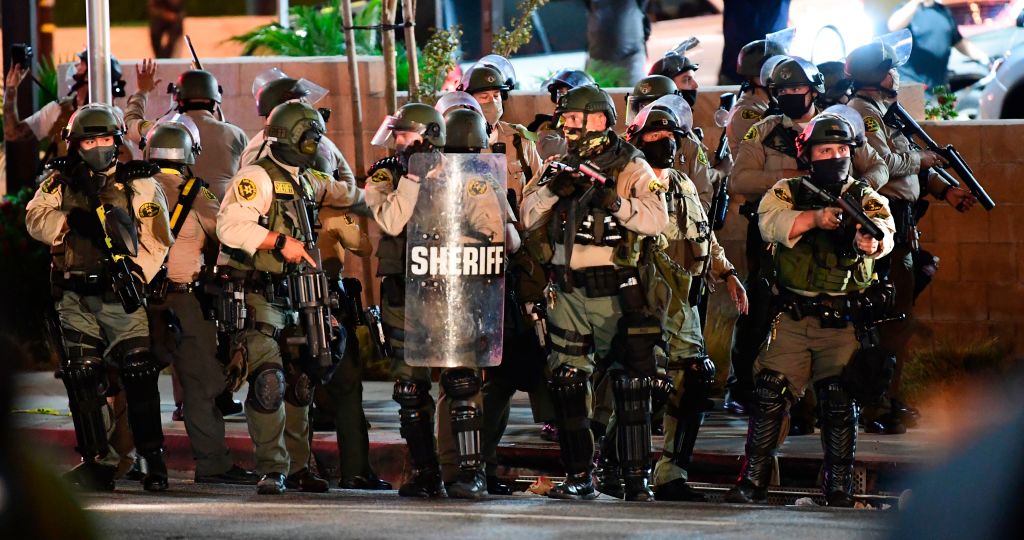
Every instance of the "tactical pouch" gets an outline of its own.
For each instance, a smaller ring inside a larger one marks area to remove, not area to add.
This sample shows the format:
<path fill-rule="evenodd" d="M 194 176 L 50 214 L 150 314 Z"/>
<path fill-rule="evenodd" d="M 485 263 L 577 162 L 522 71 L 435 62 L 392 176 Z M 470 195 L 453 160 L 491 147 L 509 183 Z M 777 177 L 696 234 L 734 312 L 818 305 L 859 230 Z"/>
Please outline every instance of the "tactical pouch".
<path fill-rule="evenodd" d="M 613 266 L 602 266 L 572 271 L 573 284 L 578 287 L 583 287 L 588 298 L 595 298 L 613 296 L 619 294 L 620 279 L 617 269 Z"/>

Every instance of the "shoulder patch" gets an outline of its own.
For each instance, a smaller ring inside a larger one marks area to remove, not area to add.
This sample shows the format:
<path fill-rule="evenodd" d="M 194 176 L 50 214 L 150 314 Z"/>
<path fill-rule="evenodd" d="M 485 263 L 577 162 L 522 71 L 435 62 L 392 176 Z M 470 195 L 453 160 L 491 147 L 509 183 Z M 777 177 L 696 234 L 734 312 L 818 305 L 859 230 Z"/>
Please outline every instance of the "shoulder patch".
<path fill-rule="evenodd" d="M 207 199 L 216 201 L 217 199 L 215 195 L 208 188 L 204 187 L 201 190 L 202 195 L 207 198 Z"/>
<path fill-rule="evenodd" d="M 752 110 L 748 109 L 742 109 L 741 114 L 741 118 L 744 120 L 762 120 L 762 115 Z"/>
<path fill-rule="evenodd" d="M 779 199 L 788 204 L 794 204 L 791 196 L 784 188 L 778 187 L 773 190 L 774 195 Z"/>
<path fill-rule="evenodd" d="M 156 203 L 152 202 L 147 202 L 140 206 L 138 213 L 140 218 L 149 218 L 157 216 L 161 210 L 160 206 Z"/>
<path fill-rule="evenodd" d="M 237 193 L 243 200 L 250 201 L 254 200 L 256 198 L 258 191 L 255 182 L 249 178 L 242 178 L 239 182 L 237 188 Z"/>
<path fill-rule="evenodd" d="M 659 179 L 655 178 L 648 183 L 648 190 L 653 193 L 662 192 L 667 192 L 667 186 Z"/>
<path fill-rule="evenodd" d="M 467 188 L 468 193 L 473 196 L 479 196 L 484 194 L 488 191 L 488 186 L 486 182 L 482 180 L 473 180 L 468 183 Z"/>
<path fill-rule="evenodd" d="M 884 205 L 877 199 L 871 198 L 866 201 L 863 205 L 863 210 L 866 212 L 877 212 L 883 209 Z"/>
<path fill-rule="evenodd" d="M 698 162 L 706 166 L 710 167 L 709 161 L 702 147 L 698 147 L 697 151 L 697 155 L 696 157 Z"/>
<path fill-rule="evenodd" d="M 286 181 L 273 181 L 274 191 L 276 194 L 291 195 L 295 194 L 294 188 L 290 182 Z"/>
<path fill-rule="evenodd" d="M 61 184 L 56 180 L 55 176 L 51 176 L 45 180 L 40 186 L 41 191 L 47 194 L 52 194 L 59 190 Z"/>
<path fill-rule="evenodd" d="M 374 172 L 370 177 L 370 181 L 374 183 L 382 183 L 391 181 L 391 175 L 387 169 L 381 168 Z"/>
<path fill-rule="evenodd" d="M 758 132 L 755 126 L 751 126 L 743 137 L 742 140 L 744 141 L 751 140 L 757 137 Z"/>
<path fill-rule="evenodd" d="M 878 131 L 881 129 L 878 119 L 872 116 L 865 116 L 864 118 L 865 128 L 866 132 L 873 133 Z"/>

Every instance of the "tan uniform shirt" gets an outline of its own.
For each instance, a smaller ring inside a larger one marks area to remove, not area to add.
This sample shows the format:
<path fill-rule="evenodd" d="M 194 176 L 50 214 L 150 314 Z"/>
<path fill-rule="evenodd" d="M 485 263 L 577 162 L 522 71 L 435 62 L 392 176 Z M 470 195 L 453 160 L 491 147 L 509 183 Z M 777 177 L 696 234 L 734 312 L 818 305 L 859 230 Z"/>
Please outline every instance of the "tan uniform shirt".
<path fill-rule="evenodd" d="M 526 137 L 513 125 L 504 121 L 499 121 L 491 135 L 491 146 L 495 143 L 504 143 L 506 148 L 507 176 L 507 188 L 515 190 L 517 204 L 522 204 L 524 188 L 531 178 L 541 172 L 542 162 L 537 150 L 537 146 L 534 141 Z M 520 137 L 523 153 L 522 160 L 515 147 L 514 141 L 516 134 Z M 523 160 L 529 166 L 531 174 L 528 178 L 523 166 Z M 523 128 L 523 132 L 529 133 Z"/>
<path fill-rule="evenodd" d="M 676 207 L 675 212 L 670 212 L 667 225 L 662 233 L 669 242 L 668 254 L 672 259 L 683 267 L 692 275 L 700 275 L 704 269 L 704 261 L 698 260 L 689 243 L 693 240 L 687 236 L 687 225 L 691 220 L 699 227 L 710 228 L 710 221 L 701 204 L 697 188 L 691 180 L 684 173 L 680 175 L 681 180 L 675 188 L 681 198 L 689 199 L 693 203 L 688 207 L 683 200 Z M 709 231 L 709 253 L 711 268 L 709 275 L 717 282 L 723 274 L 734 268 L 733 264 L 726 258 L 724 249 L 719 243 L 714 233 Z M 656 171 L 661 181 L 667 185 L 671 180 L 667 169 Z M 689 207 L 697 209 L 697 215 L 691 216 L 688 211 Z"/>
<path fill-rule="evenodd" d="M 726 128 L 730 151 L 733 156 L 737 155 L 742 138 L 752 126 L 763 119 L 769 105 L 769 100 L 765 90 L 761 89 L 754 90 L 740 95 L 731 111 Z"/>
<path fill-rule="evenodd" d="M 794 199 L 787 178 L 776 183 L 769 194 L 763 197 L 759 206 L 759 226 L 764 242 L 779 244 L 792 248 L 802 239 L 802 235 L 790 239 L 794 222 L 803 211 L 794 209 Z M 870 189 L 862 199 L 861 203 L 865 213 L 884 232 L 884 238 L 879 243 L 878 252 L 865 256 L 876 259 L 883 257 L 891 251 L 894 245 L 895 224 L 886 198 Z M 852 178 L 842 188 L 843 193 L 852 185 Z M 793 291 L 805 295 L 815 294 L 805 291 Z"/>
<path fill-rule="evenodd" d="M 848 105 L 862 115 L 865 123 L 864 129 L 867 142 L 885 162 L 889 170 L 889 181 L 879 189 L 880 193 L 891 199 L 913 202 L 921 197 L 921 186 L 917 175 L 920 170 L 920 154 L 912 149 L 910 140 L 899 130 L 885 124 L 882 120 L 886 112 L 881 108 L 888 105 L 882 101 L 881 93 L 861 90 L 849 101 Z M 928 179 L 928 191 L 934 195 L 939 196 L 946 185 L 934 172 Z"/>
<path fill-rule="evenodd" d="M 217 235 L 221 243 L 229 247 L 243 250 L 250 256 L 255 253 L 270 231 L 259 223 L 259 217 L 268 214 L 275 196 L 273 183 L 266 171 L 260 165 L 248 165 L 240 169 L 231 182 L 217 217 Z M 300 185 L 309 187 L 318 206 L 328 205 L 338 208 L 346 208 L 364 202 L 363 191 L 353 184 L 337 181 L 321 172 L 307 169 L 300 176 L 298 169 L 275 160 L 292 178 L 299 178 Z"/>
<path fill-rule="evenodd" d="M 639 234 L 647 236 L 655 236 L 661 233 L 668 223 L 668 215 L 664 195 L 667 186 L 658 178 L 647 162 L 641 159 L 636 159 L 625 166 L 616 179 L 616 189 L 622 200 L 621 208 L 613 215 L 623 227 Z M 533 230 L 545 225 L 559 198 L 546 186 L 530 192 L 523 201 L 523 221 L 527 230 Z M 576 245 L 573 249 L 570 268 L 577 269 L 589 267 L 613 265 L 613 247 L 586 245 Z M 565 259 L 564 246 L 556 243 L 552 263 L 564 264 Z"/>
<path fill-rule="evenodd" d="M 204 263 L 203 249 L 208 239 L 216 242 L 216 219 L 220 205 L 214 194 L 204 186 L 195 196 L 190 210 L 184 219 L 167 259 L 167 279 L 177 283 L 191 283 L 196 278 Z M 188 179 L 173 169 L 163 169 L 154 177 L 160 184 L 167 198 L 168 210 L 172 216 L 181 194 L 181 187 Z"/>
<path fill-rule="evenodd" d="M 139 242 L 138 256 L 131 258 L 142 269 L 147 282 L 151 281 L 159 271 L 164 262 L 170 247 L 174 242 L 168 223 L 167 203 L 163 190 L 154 178 L 142 178 L 131 181 L 131 187 L 134 191 L 131 197 L 133 213 L 138 224 Z M 61 209 L 64 186 L 54 185 L 52 176 L 40 184 L 33 198 L 26 206 L 26 226 L 29 233 L 33 238 L 50 246 L 57 246 L 63 243 L 64 236 L 67 232 L 66 215 Z M 114 189 L 125 189 L 124 184 L 116 183 Z"/>
<path fill-rule="evenodd" d="M 781 178 L 785 176 L 784 171 L 798 169 L 797 160 L 782 152 L 765 146 L 763 142 L 778 125 L 793 129 L 798 132 L 802 129 L 794 123 L 792 119 L 783 115 L 775 115 L 765 119 L 751 127 L 743 137 L 736 157 L 730 184 L 731 191 L 752 198 L 760 197 L 771 188 Z M 864 145 L 854 149 L 852 156 L 852 175 L 866 181 L 874 190 L 884 185 L 888 179 L 888 170 L 883 160 L 870 146 Z"/>
<path fill-rule="evenodd" d="M 706 212 L 710 210 L 711 203 L 717 186 L 726 174 L 710 165 L 708 149 L 692 131 L 685 136 L 681 138 L 679 148 L 677 152 L 677 169 L 688 177 L 697 190 L 701 204 Z M 722 164 L 727 166 L 729 162 L 727 161 Z"/>
<path fill-rule="evenodd" d="M 241 154 L 247 143 L 248 139 L 243 130 L 235 125 L 218 120 L 211 112 L 203 110 L 193 110 L 185 113 L 196 125 L 199 132 L 202 151 L 196 160 L 196 164 L 191 167 L 194 174 L 208 183 L 211 190 L 219 199 L 223 199 L 228 185 L 239 168 Z M 148 95 L 138 92 L 129 97 L 125 118 L 130 136 L 136 134 L 144 136 L 152 126 L 153 122 L 143 119 Z"/>

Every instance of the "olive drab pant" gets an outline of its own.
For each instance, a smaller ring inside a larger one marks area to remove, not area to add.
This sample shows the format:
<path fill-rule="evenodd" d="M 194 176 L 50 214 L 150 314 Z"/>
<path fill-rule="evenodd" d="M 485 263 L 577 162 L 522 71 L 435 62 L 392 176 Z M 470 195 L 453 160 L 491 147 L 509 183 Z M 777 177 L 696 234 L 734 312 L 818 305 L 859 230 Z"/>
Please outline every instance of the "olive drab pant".
<path fill-rule="evenodd" d="M 276 411 L 268 413 L 257 411 L 247 398 L 245 405 L 249 432 L 255 446 L 256 471 L 262 475 L 270 473 L 292 474 L 306 467 L 310 457 L 308 407 L 297 407 L 285 401 Z M 241 344 L 244 348 L 250 374 L 254 374 L 264 366 L 275 366 L 284 371 L 283 359 L 278 341 L 273 337 L 254 329 L 246 329 L 241 334 Z M 261 294 L 247 293 L 246 298 L 250 317 L 253 322 L 267 324 L 280 331 L 293 322 L 293 314 L 276 305 L 270 303 Z"/>

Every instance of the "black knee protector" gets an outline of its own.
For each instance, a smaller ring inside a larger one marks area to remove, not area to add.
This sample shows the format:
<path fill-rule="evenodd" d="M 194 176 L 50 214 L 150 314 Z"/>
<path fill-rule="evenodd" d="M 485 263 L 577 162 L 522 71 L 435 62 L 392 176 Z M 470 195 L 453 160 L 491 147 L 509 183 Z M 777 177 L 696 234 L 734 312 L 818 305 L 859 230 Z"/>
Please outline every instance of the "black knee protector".
<path fill-rule="evenodd" d="M 612 379 L 617 431 L 616 442 L 617 455 L 624 471 L 629 472 L 645 470 L 650 468 L 651 438 L 651 379 L 646 377 L 631 377 L 621 372 L 612 374 Z"/>
<path fill-rule="evenodd" d="M 109 447 L 101 409 L 106 403 L 105 394 L 107 386 L 106 372 L 102 359 L 97 356 L 85 356 L 70 358 L 62 370 L 62 379 L 66 388 L 78 445 L 76 449 L 87 461 L 102 458 L 107 454 Z"/>
<path fill-rule="evenodd" d="M 289 369 L 286 373 L 285 379 L 286 387 L 284 397 L 284 401 L 296 407 L 304 407 L 308 406 L 313 402 L 316 385 L 308 374 L 304 371 L 293 369 Z"/>
<path fill-rule="evenodd" d="M 279 410 L 284 402 L 286 387 L 285 374 L 281 366 L 274 364 L 264 364 L 252 372 L 248 377 L 249 388 L 246 400 L 246 405 L 258 413 L 270 414 Z"/>
<path fill-rule="evenodd" d="M 671 376 L 666 374 L 660 374 L 651 379 L 652 411 L 657 411 L 667 404 L 672 395 L 676 390 Z"/>
<path fill-rule="evenodd" d="M 591 471 L 594 451 L 594 438 L 590 430 L 587 412 L 587 394 L 588 374 L 574 367 L 563 364 L 554 371 L 549 384 L 557 422 L 559 429 L 559 441 L 563 463 L 568 474 L 576 474 Z"/>
<path fill-rule="evenodd" d="M 434 407 L 434 402 L 429 393 L 430 387 L 429 381 L 418 381 L 406 379 L 396 381 L 393 391 L 393 399 L 399 404 L 400 424 L 400 434 L 406 440 L 413 465 L 416 469 L 435 468 L 437 464 L 437 460 L 433 432 L 433 425 L 430 415 Z"/>
<path fill-rule="evenodd" d="M 166 366 L 146 347 L 137 346 L 141 343 L 130 344 L 128 340 L 118 345 L 112 353 L 120 367 L 119 371 L 126 395 L 128 419 L 137 449 L 140 453 L 160 450 L 163 445 L 162 422 L 160 416 L 160 399 L 158 387 L 159 372 Z"/>
<path fill-rule="evenodd" d="M 684 373 L 683 382 L 683 395 L 679 405 L 681 409 L 703 412 L 709 410 L 714 405 L 710 402 L 709 396 L 715 381 L 716 373 L 715 365 L 708 356 L 704 355 L 686 359 L 682 361 Z"/>
<path fill-rule="evenodd" d="M 474 370 L 467 368 L 455 368 L 446 370 L 442 375 L 441 382 L 448 399 L 451 422 L 451 428 L 459 455 L 460 467 L 464 469 L 473 469 L 479 467 L 482 461 L 481 441 L 481 430 L 483 426 L 483 417 L 476 404 L 470 400 L 480 392 L 481 382 Z"/>
<path fill-rule="evenodd" d="M 771 478 L 772 458 L 776 450 L 786 410 L 792 400 L 787 381 L 783 374 L 773 370 L 763 369 L 755 376 L 754 401 L 754 410 L 749 420 L 747 438 L 745 448 L 746 460 L 741 478 L 760 488 L 766 487 Z"/>
<path fill-rule="evenodd" d="M 470 399 L 480 392 L 481 386 L 481 381 L 475 370 L 468 368 L 461 367 L 448 369 L 442 374 L 441 381 L 442 386 L 448 398 L 458 400 Z"/>
<path fill-rule="evenodd" d="M 620 363 L 631 376 L 638 377 L 654 377 L 657 372 L 657 361 L 655 351 L 656 347 L 663 342 L 663 334 L 659 318 L 633 313 L 624 313 L 619 322 L 617 333 L 613 339 L 611 356 Z"/>

